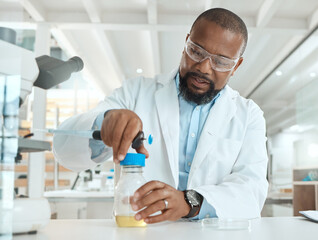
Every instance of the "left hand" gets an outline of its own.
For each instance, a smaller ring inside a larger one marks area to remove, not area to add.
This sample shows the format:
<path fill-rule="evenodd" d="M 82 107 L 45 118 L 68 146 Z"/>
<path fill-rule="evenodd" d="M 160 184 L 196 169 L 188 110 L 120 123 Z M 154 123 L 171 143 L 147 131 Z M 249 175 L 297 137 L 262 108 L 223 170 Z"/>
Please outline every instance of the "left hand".
<path fill-rule="evenodd" d="M 135 219 L 138 220 L 144 219 L 147 224 L 151 223 L 155 223 L 168 220 L 174 221 L 188 214 L 190 210 L 190 206 L 186 202 L 184 198 L 184 193 L 162 182 L 158 181 L 150 181 L 138 189 L 134 194 L 132 204 L 131 204 L 134 211 L 143 210 L 139 212 L 135 215 Z M 159 211 L 161 211 L 161 214 L 154 216 L 149 216 Z M 168 202 L 168 206 L 166 209 L 165 200 Z"/>

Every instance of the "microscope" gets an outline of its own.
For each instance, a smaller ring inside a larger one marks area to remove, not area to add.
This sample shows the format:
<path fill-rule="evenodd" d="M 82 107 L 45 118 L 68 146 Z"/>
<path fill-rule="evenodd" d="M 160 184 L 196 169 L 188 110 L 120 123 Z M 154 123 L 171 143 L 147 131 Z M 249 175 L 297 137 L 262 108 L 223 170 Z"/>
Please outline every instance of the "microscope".
<path fill-rule="evenodd" d="M 83 61 L 78 57 L 73 57 L 67 61 L 63 61 L 46 55 L 37 58 L 32 51 L 27 50 L 15 45 L 16 33 L 10 29 L 0 27 L 0 123 L 0 227 L 0 235 L 35 232 L 44 226 L 49 222 L 51 215 L 50 207 L 47 199 L 43 198 L 34 199 L 30 198 L 21 198 L 13 197 L 14 192 L 12 184 L 14 177 L 14 163 L 19 161 L 19 153 L 24 152 L 34 152 L 52 150 L 49 142 L 23 138 L 18 136 L 19 121 L 19 109 L 28 96 L 31 92 L 33 86 L 45 89 L 49 89 L 69 79 L 73 72 L 77 72 L 83 69 Z"/>

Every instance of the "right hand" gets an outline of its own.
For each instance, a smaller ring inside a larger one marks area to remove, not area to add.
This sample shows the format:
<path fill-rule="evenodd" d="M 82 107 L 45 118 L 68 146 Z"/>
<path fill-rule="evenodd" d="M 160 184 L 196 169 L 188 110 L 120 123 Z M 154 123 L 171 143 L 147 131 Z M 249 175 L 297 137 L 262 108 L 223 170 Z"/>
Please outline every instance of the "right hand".
<path fill-rule="evenodd" d="M 123 160 L 126 155 L 129 148 L 132 143 L 133 139 L 135 138 L 139 131 L 142 131 L 142 122 L 138 115 L 132 111 L 124 109 L 115 109 L 107 112 L 102 124 L 101 129 L 101 137 L 104 143 L 108 146 L 113 148 L 113 158 L 115 163 L 118 163 Z M 146 155 L 147 159 L 149 155 L 143 144 L 136 150 L 138 153 L 142 153 Z"/>

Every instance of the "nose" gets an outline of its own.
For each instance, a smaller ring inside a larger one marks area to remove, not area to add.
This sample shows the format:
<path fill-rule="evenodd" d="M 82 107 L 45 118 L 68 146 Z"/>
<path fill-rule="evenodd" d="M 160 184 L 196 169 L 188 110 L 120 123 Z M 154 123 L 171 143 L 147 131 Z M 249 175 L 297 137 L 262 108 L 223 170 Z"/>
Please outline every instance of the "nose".
<path fill-rule="evenodd" d="M 198 62 L 197 66 L 197 70 L 198 70 L 202 73 L 207 74 L 211 74 L 212 70 L 211 61 L 209 57 L 206 58 L 202 60 L 203 61 Z"/>

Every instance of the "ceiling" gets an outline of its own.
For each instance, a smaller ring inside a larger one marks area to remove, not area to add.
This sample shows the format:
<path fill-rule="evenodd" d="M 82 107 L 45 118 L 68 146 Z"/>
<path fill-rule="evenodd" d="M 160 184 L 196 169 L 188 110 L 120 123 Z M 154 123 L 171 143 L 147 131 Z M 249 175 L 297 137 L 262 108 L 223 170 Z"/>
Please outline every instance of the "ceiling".
<path fill-rule="evenodd" d="M 52 34 L 58 43 L 69 56 L 78 55 L 84 60 L 85 66 L 84 73 L 87 79 L 94 82 L 105 94 L 109 94 L 113 89 L 120 86 L 123 79 L 130 78 L 140 75 L 151 77 L 158 73 L 168 72 L 178 66 L 183 48 L 186 35 L 196 17 L 205 10 L 212 7 L 219 7 L 226 8 L 234 12 L 244 20 L 248 28 L 249 34 L 249 42 L 244 56 L 245 60 L 234 76 L 230 81 L 229 85 L 240 92 L 242 96 L 252 98 L 264 110 L 269 136 L 282 130 L 297 124 L 296 109 L 296 93 L 304 86 L 317 79 L 318 71 L 318 34 L 314 33 L 301 47 L 276 69 L 282 61 L 318 24 L 318 0 L 312 0 L 201 0 L 69 0 L 0 0 L 0 26 L 5 26 L 17 29 L 35 29 L 40 24 L 49 24 Z M 137 69 L 142 69 L 142 73 L 137 73 Z"/>

